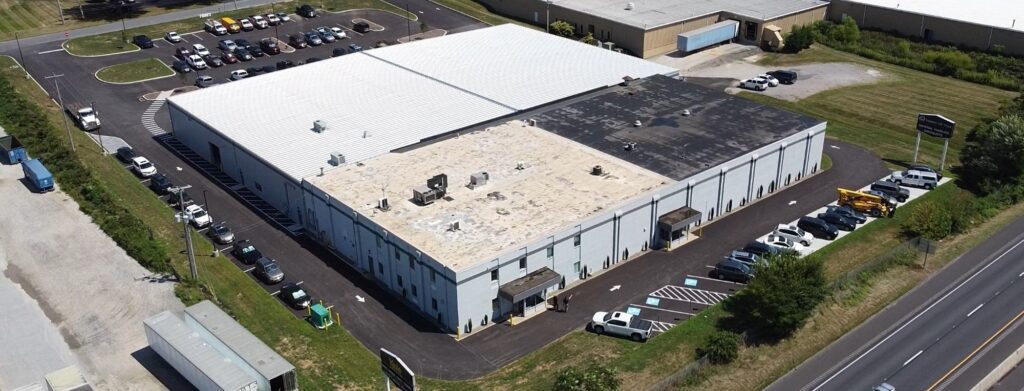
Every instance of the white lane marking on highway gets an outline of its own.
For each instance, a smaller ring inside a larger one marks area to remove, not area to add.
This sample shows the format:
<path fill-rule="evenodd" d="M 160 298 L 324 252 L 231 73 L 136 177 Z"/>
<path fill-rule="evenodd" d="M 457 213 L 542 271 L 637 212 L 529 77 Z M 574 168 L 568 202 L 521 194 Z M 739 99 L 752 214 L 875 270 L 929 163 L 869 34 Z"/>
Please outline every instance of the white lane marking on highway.
<path fill-rule="evenodd" d="M 245 273 L 248 273 L 254 270 L 255 268 L 253 267 L 251 267 L 242 271 Z"/>
<path fill-rule="evenodd" d="M 966 317 L 970 317 L 984 305 L 984 303 L 981 303 L 971 311 L 968 313 Z"/>
<path fill-rule="evenodd" d="M 666 309 L 636 304 L 632 304 L 629 306 L 655 310 L 681 314 L 690 316 L 694 316 L 696 314 L 681 311 L 673 310 Z"/>
<path fill-rule="evenodd" d="M 37 52 L 37 54 L 46 54 L 65 51 L 64 47 L 59 49 L 49 50 L 47 51 Z"/>
<path fill-rule="evenodd" d="M 969 277 L 912 318 L 852 361 L 833 374 L 812 390 L 815 391 L 819 390 L 832 380 L 844 372 L 890 339 L 947 298 L 972 280 L 978 275 L 986 270 L 1022 244 L 1024 244 L 1023 238 Z"/>
<path fill-rule="evenodd" d="M 907 365 L 915 359 L 921 354 L 923 353 L 923 350 L 921 350 L 918 352 L 909 359 L 903 363 L 903 367 Z"/>

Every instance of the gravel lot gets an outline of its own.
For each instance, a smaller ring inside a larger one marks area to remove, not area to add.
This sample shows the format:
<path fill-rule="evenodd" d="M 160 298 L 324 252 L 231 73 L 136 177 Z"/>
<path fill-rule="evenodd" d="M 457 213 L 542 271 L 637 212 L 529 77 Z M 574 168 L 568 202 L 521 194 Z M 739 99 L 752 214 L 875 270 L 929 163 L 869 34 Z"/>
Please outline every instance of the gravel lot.
<path fill-rule="evenodd" d="M 169 309 L 176 310 L 184 308 L 174 295 L 172 283 L 150 282 L 149 273 L 132 259 L 84 215 L 73 200 L 60 191 L 43 194 L 30 193 L 21 180 L 23 175 L 19 166 L 0 165 L 0 200 L 4 200 L 4 207 L 0 209 L 0 261 L 6 279 L 0 280 L 0 304 L 4 310 L 0 320 L 0 390 L 23 385 L 9 383 L 41 381 L 45 373 L 76 362 L 96 390 L 159 390 L 166 388 L 131 355 L 147 346 L 141 322 L 148 315 Z M 12 312 L 8 311 L 7 303 L 22 303 Z M 39 352 L 25 360 L 21 352 Z"/>
<path fill-rule="evenodd" d="M 730 94 L 742 91 L 737 86 L 739 81 L 776 69 L 757 64 L 762 54 L 757 47 L 734 44 L 727 44 L 682 57 L 667 55 L 656 57 L 652 61 L 679 69 L 682 75 L 687 78 L 712 79 L 728 79 L 733 81 L 724 90 Z M 786 68 L 798 71 L 799 79 L 794 85 L 781 85 L 760 93 L 784 100 L 796 101 L 827 90 L 854 85 L 877 83 L 890 77 L 878 70 L 855 64 L 837 63 L 812 63 Z M 695 80 L 701 84 L 710 84 Z"/>

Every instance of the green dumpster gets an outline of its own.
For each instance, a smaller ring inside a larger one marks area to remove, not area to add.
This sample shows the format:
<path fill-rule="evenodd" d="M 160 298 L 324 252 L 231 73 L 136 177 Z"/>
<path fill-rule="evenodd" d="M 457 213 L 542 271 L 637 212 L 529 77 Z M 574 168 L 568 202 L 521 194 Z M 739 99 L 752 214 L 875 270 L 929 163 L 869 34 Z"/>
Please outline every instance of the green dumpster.
<path fill-rule="evenodd" d="M 329 310 L 319 303 L 311 305 L 310 318 L 310 322 L 319 329 L 325 329 L 333 324 L 333 320 L 329 311 Z"/>

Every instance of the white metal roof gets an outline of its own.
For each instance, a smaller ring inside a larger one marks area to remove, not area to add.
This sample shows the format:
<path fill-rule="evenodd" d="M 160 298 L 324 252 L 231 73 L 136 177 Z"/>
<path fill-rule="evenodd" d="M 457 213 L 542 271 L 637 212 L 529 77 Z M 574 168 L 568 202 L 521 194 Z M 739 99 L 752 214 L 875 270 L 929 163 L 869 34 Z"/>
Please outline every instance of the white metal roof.
<path fill-rule="evenodd" d="M 194 320 L 228 348 L 261 374 L 266 379 L 270 380 L 295 369 L 292 365 L 209 300 L 205 300 L 185 309 L 186 323 L 190 319 Z"/>
<path fill-rule="evenodd" d="M 330 153 L 340 152 L 348 163 L 364 160 L 415 143 L 420 140 L 508 115 L 517 111 L 620 82 L 623 76 L 641 78 L 656 74 L 674 74 L 675 69 L 510 24 L 352 54 L 170 97 L 169 102 L 296 179 L 318 174 L 321 168 L 329 169 Z M 322 119 L 329 129 L 321 134 L 312 130 L 314 121 Z"/>
<path fill-rule="evenodd" d="M 1024 31 L 1024 1 L 1017 0 L 881 0 L 844 0 L 853 3 L 858 3 L 890 8 L 915 13 L 995 27 L 1020 31 Z"/>
<path fill-rule="evenodd" d="M 646 30 L 673 23 L 689 20 L 698 17 L 723 12 L 727 12 L 761 20 L 767 20 L 817 7 L 827 5 L 828 1 L 820 0 L 761 0 L 757 1 L 745 0 L 554 0 L 552 4 Z M 627 4 L 633 4 L 632 9 L 627 9 Z"/>
<path fill-rule="evenodd" d="M 222 354 L 205 340 L 195 331 L 185 324 L 183 320 L 170 311 L 165 311 L 144 319 L 144 324 L 152 330 L 190 362 L 224 390 L 238 390 L 256 381 L 246 373 L 227 357 Z"/>

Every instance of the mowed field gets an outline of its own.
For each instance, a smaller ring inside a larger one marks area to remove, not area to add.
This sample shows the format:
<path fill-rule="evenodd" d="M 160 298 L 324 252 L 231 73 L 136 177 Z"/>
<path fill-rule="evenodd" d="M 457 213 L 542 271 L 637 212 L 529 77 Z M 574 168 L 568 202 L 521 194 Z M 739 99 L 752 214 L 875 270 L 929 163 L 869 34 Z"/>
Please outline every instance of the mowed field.
<path fill-rule="evenodd" d="M 796 55 L 778 54 L 767 54 L 762 63 L 783 68 L 788 65 L 817 62 L 845 62 L 859 64 L 882 71 L 891 77 L 880 83 L 845 87 L 819 93 L 796 102 L 784 101 L 749 92 L 740 93 L 743 97 L 825 119 L 829 122 L 828 135 L 870 148 L 889 162 L 911 161 L 913 157 L 916 117 L 917 113 L 934 113 L 943 115 L 957 122 L 954 137 L 950 142 L 947 166 L 958 163 L 958 153 L 969 131 L 987 118 L 995 117 L 1001 104 L 1013 98 L 1016 93 L 921 72 L 863 58 L 855 55 L 817 45 Z M 924 136 L 921 145 L 921 159 L 937 166 L 941 157 L 942 139 Z"/>
<path fill-rule="evenodd" d="M 43 0 L 0 0 L 0 39 L 14 38 L 14 31 L 27 31 L 60 26 L 60 14 L 55 1 Z"/>

